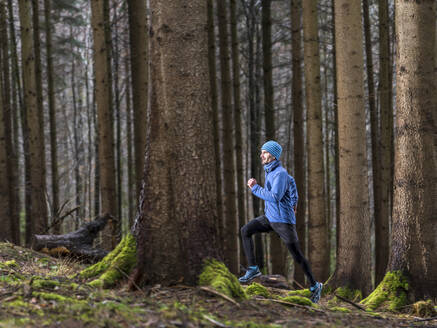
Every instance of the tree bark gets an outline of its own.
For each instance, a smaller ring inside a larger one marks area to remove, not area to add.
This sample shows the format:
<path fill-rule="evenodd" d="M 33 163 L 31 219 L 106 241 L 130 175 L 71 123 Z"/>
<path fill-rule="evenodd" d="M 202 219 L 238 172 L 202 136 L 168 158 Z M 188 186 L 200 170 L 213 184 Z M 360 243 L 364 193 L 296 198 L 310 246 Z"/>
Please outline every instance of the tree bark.
<path fill-rule="evenodd" d="M 228 23 L 225 3 L 221 0 L 217 0 L 217 10 L 219 33 L 221 82 L 221 97 L 222 109 L 223 131 L 223 155 L 225 159 L 223 163 L 224 175 L 224 195 L 223 199 L 224 213 L 224 257 L 225 263 L 231 272 L 235 274 L 239 272 L 238 234 L 238 219 L 236 211 L 235 169 L 234 164 L 235 159 L 232 123 L 233 118 L 231 82 L 230 73 L 230 59 L 228 35 L 227 29 Z"/>
<path fill-rule="evenodd" d="M 376 143 L 376 148 L 379 153 L 376 161 L 380 163 L 379 166 L 380 174 L 375 177 L 379 183 L 379 190 L 378 194 L 379 200 L 378 216 L 375 215 L 375 248 L 377 251 L 375 255 L 375 284 L 378 284 L 383 279 L 387 266 L 390 249 L 389 238 L 389 221 L 391 213 L 391 188 L 393 182 L 392 175 L 393 129 L 392 88 L 392 67 L 390 51 L 389 28 L 388 0 L 379 0 L 379 15 L 379 86 L 378 90 L 380 107 L 380 119 L 379 142 Z"/>
<path fill-rule="evenodd" d="M 211 104 L 213 119 L 214 150 L 216 155 L 215 167 L 216 189 L 218 214 L 217 229 L 220 241 L 223 241 L 223 215 L 222 192 L 221 165 L 221 157 L 218 155 L 220 152 L 219 116 L 218 111 L 217 78 L 215 37 L 214 28 L 214 13 L 213 0 L 207 0 L 207 11 L 208 33 L 208 56 L 209 78 L 211 98 Z"/>
<path fill-rule="evenodd" d="M 102 0 L 92 0 L 91 4 L 93 36 L 94 38 L 93 46 L 94 54 L 94 69 L 96 80 L 96 102 L 98 115 L 99 163 L 100 184 L 101 198 L 101 209 L 102 213 L 107 213 L 113 216 L 117 213 L 116 205 L 114 149 L 113 124 L 110 97 L 110 90 L 111 86 L 108 80 L 109 76 L 107 58 L 108 54 L 107 43 L 105 39 L 104 5 Z M 114 248 L 117 243 L 117 223 L 113 221 L 118 219 L 111 219 L 103 232 L 103 247 L 107 250 Z"/>
<path fill-rule="evenodd" d="M 235 142 L 236 163 L 237 185 L 237 195 L 239 231 L 246 222 L 247 218 L 244 199 L 246 184 L 245 186 L 243 167 L 243 149 L 242 145 L 243 141 L 242 134 L 242 128 L 240 90 L 240 75 L 239 44 L 237 31 L 236 0 L 230 0 L 230 10 L 231 32 L 232 65 L 233 77 L 233 88 L 234 110 Z M 240 240 L 240 263 L 244 261 L 244 252 L 241 251 L 242 249 L 241 238 Z"/>
<path fill-rule="evenodd" d="M 28 238 L 27 243 L 31 242 L 29 233 L 36 234 L 46 230 L 48 224 L 47 219 L 47 211 L 45 197 L 44 169 L 41 159 L 43 155 L 41 152 L 43 148 L 42 144 L 40 123 L 41 123 L 37 96 L 35 66 L 35 60 L 33 48 L 32 28 L 31 23 L 31 5 L 28 1 L 19 0 L 19 11 L 21 27 L 21 44 L 23 73 L 24 95 L 24 101 L 26 108 L 26 115 L 29 151 L 28 165 L 30 184 L 30 203 L 31 207 L 30 210 L 28 231 L 26 232 Z"/>
<path fill-rule="evenodd" d="M 148 49 L 146 6 L 146 1 L 142 0 L 128 1 L 130 46 L 131 66 L 132 92 L 133 109 L 134 113 L 133 121 L 134 128 L 135 167 L 136 196 L 137 202 L 140 196 L 141 184 L 143 179 L 144 161 L 144 153 L 146 142 L 146 130 L 147 120 L 146 116 L 148 96 Z"/>
<path fill-rule="evenodd" d="M 134 275 L 134 281 L 139 282 L 144 276 L 144 281 L 149 284 L 160 283 L 169 284 L 183 280 L 186 284 L 196 284 L 202 265 L 203 258 L 218 256 L 217 235 L 215 224 L 217 218 L 215 179 L 211 174 L 214 170 L 215 155 L 213 150 L 212 116 L 210 106 L 210 93 L 208 80 L 207 3 L 202 0 L 191 1 L 189 7 L 182 3 L 169 0 L 151 0 L 152 17 L 151 42 L 151 80 L 152 84 L 150 118 L 148 124 L 149 140 L 146 149 L 143 189 L 140 200 L 140 213 L 134 225 L 137 242 L 137 269 Z"/>
<path fill-rule="evenodd" d="M 320 65 L 320 60 L 318 40 L 317 0 L 307 0 L 302 2 L 303 14 L 304 47 L 305 79 L 307 118 L 308 170 L 308 211 L 309 215 L 308 238 L 308 248 L 309 258 L 314 275 L 319 279 L 324 281 L 328 278 L 329 272 L 328 261 L 329 257 L 327 224 L 325 208 L 323 153 L 322 118 L 321 102 Z"/>
<path fill-rule="evenodd" d="M 411 301 L 437 297 L 437 259 L 435 252 L 437 245 L 437 228 L 435 221 L 437 214 L 437 184 L 436 163 L 434 157 L 435 125 L 433 121 L 433 112 L 437 106 L 435 90 L 435 74 L 433 70 L 435 57 L 435 1 L 412 2 L 396 0 L 396 38 L 397 42 L 396 67 L 396 106 L 397 110 L 396 121 L 395 166 L 393 212 L 392 246 L 388 270 L 401 270 L 410 281 L 408 290 Z"/>
<path fill-rule="evenodd" d="M 305 218 L 306 206 L 305 159 L 304 118 L 304 114 L 302 90 L 302 76 L 301 63 L 302 59 L 301 54 L 302 45 L 301 30 L 301 1 L 297 0 L 291 0 L 292 48 L 292 100 L 293 122 L 294 154 L 294 176 L 299 196 L 296 219 L 296 228 L 301 248 L 304 254 L 306 249 L 306 222 Z M 294 276 L 294 280 L 303 286 L 305 279 L 304 272 L 300 266 L 295 265 Z"/>
<path fill-rule="evenodd" d="M 360 3 L 343 0 L 336 0 L 335 5 L 336 49 L 338 96 L 338 113 L 340 193 L 340 220 L 336 270 L 332 282 L 334 286 L 347 286 L 352 289 L 361 290 L 364 295 L 368 294 L 371 288 L 370 269 L 370 223 L 368 201 L 366 142 L 363 73 L 363 63 L 361 13 Z"/>
<path fill-rule="evenodd" d="M 12 123 L 11 114 L 13 114 L 11 100 L 11 92 L 9 60 L 8 31 L 6 17 L 6 9 L 4 4 L 0 4 L 0 9 L 1 33 L 0 37 L 1 41 L 3 69 L 3 102 L 4 140 L 5 152 L 6 156 L 5 158 L 7 177 L 6 185 L 8 188 L 8 200 L 7 205 L 9 213 L 9 222 L 11 233 L 9 240 L 14 243 L 19 244 L 19 233 L 20 229 L 19 224 L 19 213 L 17 210 L 18 195 L 16 191 L 17 187 L 17 176 L 16 172 L 17 166 L 16 155 L 13 147 L 12 136 Z"/>
<path fill-rule="evenodd" d="M 134 197 L 134 185 L 134 174 L 133 176 L 134 165 L 132 153 L 132 120 L 131 97 L 131 87 L 130 74 L 129 70 L 130 66 L 128 56 L 125 57 L 126 91 L 125 99 L 126 107 L 126 122 L 127 156 L 127 184 L 128 206 L 128 220 L 129 228 L 132 228 L 134 219 L 135 202 L 133 201 Z"/>
<path fill-rule="evenodd" d="M 52 221 L 56 222 L 59 215 L 59 182 L 57 155 L 57 137 L 56 114 L 56 102 L 53 77 L 54 79 L 53 67 L 52 50 L 51 15 L 51 4 L 50 0 L 44 0 L 45 25 L 46 41 L 47 74 L 48 89 L 47 91 L 48 97 L 49 113 L 50 135 L 51 161 L 51 169 L 52 201 Z M 53 225 L 53 233 L 59 234 L 61 230 L 60 224 Z"/>

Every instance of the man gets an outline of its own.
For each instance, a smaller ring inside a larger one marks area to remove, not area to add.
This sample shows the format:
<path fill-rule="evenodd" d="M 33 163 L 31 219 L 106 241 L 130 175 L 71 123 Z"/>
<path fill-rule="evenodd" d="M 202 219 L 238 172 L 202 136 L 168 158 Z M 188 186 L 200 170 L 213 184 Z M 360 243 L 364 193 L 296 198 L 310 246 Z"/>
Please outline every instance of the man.
<path fill-rule="evenodd" d="M 265 214 L 252 220 L 241 228 L 241 233 L 243 246 L 248 263 L 248 269 L 245 275 L 239 278 L 239 282 L 247 283 L 256 277 L 262 275 L 256 263 L 253 248 L 252 234 L 260 233 L 273 231 L 277 233 L 285 244 L 297 263 L 301 266 L 310 282 L 311 299 L 315 304 L 319 301 L 321 294 L 323 284 L 315 281 L 311 271 L 310 265 L 303 255 L 300 248 L 295 226 L 296 222 L 295 215 L 298 197 L 295 181 L 281 165 L 279 159 L 282 152 L 282 147 L 275 141 L 268 141 L 262 147 L 260 156 L 265 172 L 265 188 L 261 187 L 254 178 L 249 179 L 247 183 L 253 194 L 265 201 Z"/>

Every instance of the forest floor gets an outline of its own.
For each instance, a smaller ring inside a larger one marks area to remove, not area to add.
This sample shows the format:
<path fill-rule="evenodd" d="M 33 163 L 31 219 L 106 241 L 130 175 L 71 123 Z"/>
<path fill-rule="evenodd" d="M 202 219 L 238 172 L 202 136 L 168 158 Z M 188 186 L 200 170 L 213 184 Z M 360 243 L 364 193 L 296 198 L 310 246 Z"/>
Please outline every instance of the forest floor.
<path fill-rule="evenodd" d="M 323 297 L 317 308 L 300 305 L 287 304 L 259 298 L 253 298 L 238 303 L 203 290 L 199 288 L 180 285 L 171 287 L 152 286 L 141 291 L 131 292 L 123 286 L 108 290 L 91 288 L 85 282 L 72 276 L 86 267 L 70 260 L 57 259 L 35 251 L 5 243 L 0 243 L 0 327 L 61 327 L 65 328 L 98 327 L 327 327 L 437 327 L 437 320 L 424 321 L 407 314 L 377 313 L 368 313 L 357 309 L 346 303 L 334 305 L 329 296 Z M 287 296 L 287 290 L 269 288 L 269 293 Z"/>

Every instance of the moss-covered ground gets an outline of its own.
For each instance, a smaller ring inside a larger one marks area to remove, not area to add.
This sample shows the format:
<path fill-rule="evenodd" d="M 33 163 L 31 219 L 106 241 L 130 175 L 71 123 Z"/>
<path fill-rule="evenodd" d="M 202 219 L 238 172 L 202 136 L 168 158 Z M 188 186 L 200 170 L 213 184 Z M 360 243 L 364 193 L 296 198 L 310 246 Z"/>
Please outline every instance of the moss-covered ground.
<path fill-rule="evenodd" d="M 231 279 L 232 288 L 238 287 L 236 294 L 231 294 L 234 302 L 196 287 L 180 285 L 171 287 L 149 286 L 140 291 L 128 291 L 123 280 L 109 289 L 96 288 L 89 284 L 97 276 L 81 277 L 78 273 L 84 270 L 85 266 L 68 259 L 58 259 L 24 248 L 5 243 L 0 243 L 0 327 L 64 327 L 68 328 L 93 327 L 249 327 L 253 328 L 272 327 L 389 327 L 430 325 L 430 322 L 413 322 L 418 313 L 411 314 L 408 310 L 401 314 L 395 314 L 390 312 L 378 313 L 369 313 L 358 310 L 345 302 L 334 306 L 327 304 L 333 296 L 325 295 L 316 307 L 295 298 L 308 296 L 306 292 L 290 294 L 289 290 L 276 289 L 254 284 L 242 287 L 234 285 L 235 281 L 220 263 L 214 263 L 213 267 L 220 268 L 222 275 Z M 214 271 L 203 277 L 203 284 L 223 292 L 222 286 L 227 283 L 224 278 L 214 279 Z"/>

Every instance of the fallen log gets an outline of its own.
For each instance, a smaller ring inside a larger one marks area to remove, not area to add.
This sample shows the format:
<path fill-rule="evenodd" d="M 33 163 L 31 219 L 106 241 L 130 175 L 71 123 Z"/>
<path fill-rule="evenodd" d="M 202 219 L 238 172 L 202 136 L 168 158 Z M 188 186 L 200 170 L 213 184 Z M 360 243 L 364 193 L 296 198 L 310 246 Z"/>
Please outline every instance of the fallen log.
<path fill-rule="evenodd" d="M 113 220 L 112 215 L 106 214 L 102 216 L 98 216 L 94 221 L 85 224 L 76 231 L 61 235 L 34 235 L 33 248 L 37 251 L 42 251 L 51 255 L 57 256 L 64 255 L 71 256 L 85 262 L 94 262 L 99 261 L 105 257 L 108 253 L 107 251 L 97 248 L 93 248 L 93 242 L 99 233 L 105 226 L 108 220 Z"/>

